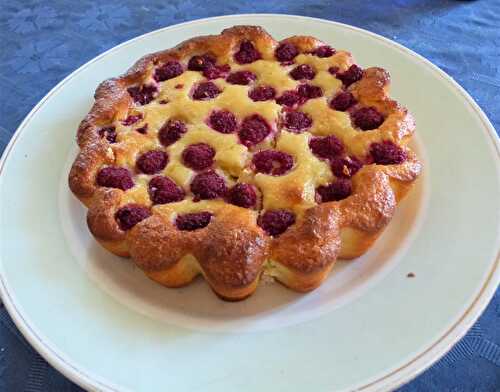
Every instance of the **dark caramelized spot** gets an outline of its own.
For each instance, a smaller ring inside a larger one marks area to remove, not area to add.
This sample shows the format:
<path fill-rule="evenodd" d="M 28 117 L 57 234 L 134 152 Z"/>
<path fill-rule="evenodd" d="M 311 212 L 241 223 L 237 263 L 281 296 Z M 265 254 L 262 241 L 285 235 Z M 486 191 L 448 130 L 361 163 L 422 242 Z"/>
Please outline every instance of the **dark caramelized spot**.
<path fill-rule="evenodd" d="M 274 236 L 278 236 L 284 232 L 292 225 L 295 223 L 295 213 L 285 210 L 271 210 L 263 213 L 259 218 L 257 224 L 269 235 Z"/>
<path fill-rule="evenodd" d="M 143 206 L 136 204 L 129 204 L 120 208 L 115 214 L 115 218 L 120 228 L 125 231 L 130 229 L 138 223 L 152 215 L 149 209 Z"/>
<path fill-rule="evenodd" d="M 199 229 L 206 227 L 210 222 L 213 215 L 209 212 L 199 212 L 195 213 L 189 213 L 181 215 L 178 215 L 175 221 L 176 226 L 180 230 L 187 231 L 191 231 Z"/>

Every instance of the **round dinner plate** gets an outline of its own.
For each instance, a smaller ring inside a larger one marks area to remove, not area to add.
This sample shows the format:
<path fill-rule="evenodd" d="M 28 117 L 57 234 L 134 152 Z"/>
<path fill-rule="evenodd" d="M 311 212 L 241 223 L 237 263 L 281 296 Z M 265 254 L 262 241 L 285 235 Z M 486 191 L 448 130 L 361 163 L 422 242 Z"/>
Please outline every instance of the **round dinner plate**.
<path fill-rule="evenodd" d="M 56 368 L 84 388 L 108 391 L 272 391 L 367 391 L 390 390 L 412 378 L 444 354 L 470 327 L 490 300 L 499 282 L 499 210 L 500 192 L 499 143 L 492 125 L 470 96 L 447 75 L 417 54 L 385 38 L 354 27 L 318 19 L 280 15 L 234 15 L 194 21 L 155 31 L 124 43 L 95 58 L 62 81 L 32 110 L 15 134 L 0 163 L 0 288 L 3 300 L 16 325 L 33 346 Z M 417 135 L 412 145 L 424 163 L 424 172 L 407 199 L 403 201 L 385 233 L 368 253 L 354 262 L 339 262 L 321 288 L 305 295 L 294 293 L 277 284 L 263 284 L 252 297 L 240 303 L 226 303 L 216 298 L 202 279 L 183 289 L 166 289 L 145 278 L 130 262 L 107 253 L 94 243 L 86 228 L 85 210 L 67 190 L 67 172 L 76 153 L 75 131 L 90 107 L 94 90 L 100 81 L 123 72 L 144 54 L 168 48 L 190 37 L 219 33 L 223 28 L 244 24 L 261 25 L 278 39 L 297 34 L 313 35 L 338 48 L 350 50 L 361 66 L 384 66 L 392 75 L 392 95 L 411 110 L 417 120 Z"/>

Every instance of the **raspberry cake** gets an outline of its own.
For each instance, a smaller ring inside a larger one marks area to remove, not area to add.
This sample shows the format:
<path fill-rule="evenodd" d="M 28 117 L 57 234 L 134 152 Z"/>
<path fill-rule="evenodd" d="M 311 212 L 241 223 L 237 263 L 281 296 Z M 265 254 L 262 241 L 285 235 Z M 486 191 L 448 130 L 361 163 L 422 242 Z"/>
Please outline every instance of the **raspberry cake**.
<path fill-rule="evenodd" d="M 338 50 L 312 37 L 296 36 L 277 42 L 259 26 L 235 26 L 218 35 L 193 38 L 172 49 L 144 56 L 124 75 L 103 82 L 96 91 L 94 106 L 79 127 L 77 138 L 80 151 L 69 174 L 69 187 L 88 208 L 87 223 L 94 237 L 112 253 L 131 258 L 148 277 L 168 287 L 181 287 L 201 274 L 217 295 L 228 300 L 240 300 L 254 293 L 262 274 L 269 275 L 293 290 L 305 292 L 317 288 L 327 276 L 337 258 L 352 259 L 366 252 L 390 221 L 397 206 L 421 171 L 421 164 L 407 145 L 415 128 L 414 120 L 407 110 L 388 96 L 389 74 L 382 68 L 363 68 L 355 64 L 349 52 Z"/>

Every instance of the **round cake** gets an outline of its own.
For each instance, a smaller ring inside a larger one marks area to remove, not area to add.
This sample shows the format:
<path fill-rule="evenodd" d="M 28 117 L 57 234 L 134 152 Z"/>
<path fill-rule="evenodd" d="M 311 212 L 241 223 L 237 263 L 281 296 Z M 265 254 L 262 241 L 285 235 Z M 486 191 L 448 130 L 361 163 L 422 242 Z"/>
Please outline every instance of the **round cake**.
<path fill-rule="evenodd" d="M 131 258 L 148 277 L 168 287 L 181 287 L 201 274 L 217 295 L 226 300 L 243 300 L 255 291 L 264 273 L 292 289 L 303 292 L 316 288 L 327 277 L 337 258 L 352 259 L 366 252 L 390 221 L 398 203 L 409 190 L 421 171 L 421 164 L 407 145 L 415 129 L 414 119 L 407 110 L 388 96 L 390 76 L 382 67 L 363 68 L 355 63 L 351 54 L 308 36 L 295 36 L 277 42 L 259 26 L 236 26 L 216 35 L 192 38 L 174 48 L 145 56 L 122 76 L 104 81 L 96 90 L 94 106 L 78 127 L 77 139 L 80 150 L 69 173 L 69 187 L 88 209 L 87 224 L 97 241 L 114 254 Z"/>

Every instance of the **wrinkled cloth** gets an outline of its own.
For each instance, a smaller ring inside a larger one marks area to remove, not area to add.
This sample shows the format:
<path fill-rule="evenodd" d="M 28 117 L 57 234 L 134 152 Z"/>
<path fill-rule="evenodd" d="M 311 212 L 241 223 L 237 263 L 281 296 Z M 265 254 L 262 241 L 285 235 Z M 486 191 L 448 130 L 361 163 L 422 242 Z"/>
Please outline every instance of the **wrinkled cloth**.
<path fill-rule="evenodd" d="M 448 73 L 469 92 L 487 114 L 496 129 L 500 129 L 500 111 L 497 106 L 500 92 L 500 0 L 457 1 L 453 0 L 345 0 L 341 1 L 323 0 L 289 2 L 274 0 L 242 0 L 231 2 L 219 0 L 164 0 L 137 2 L 132 0 L 27 1 L 3 1 L 1 3 L 0 25 L 0 153 L 4 149 L 15 130 L 34 105 L 59 81 L 86 62 L 108 49 L 131 38 L 162 27 L 190 20 L 217 15 L 241 13 L 283 13 L 317 17 L 346 23 L 372 31 L 394 40 L 424 56 Z M 466 336 L 442 359 L 410 383 L 400 388 L 401 392 L 430 391 L 476 391 L 481 392 L 500 391 L 500 295 L 498 291 L 486 311 Z M 0 305 L 0 391 L 82 391 L 79 387 L 66 379 L 49 365 L 32 349 L 13 324 L 4 307 Z"/>

